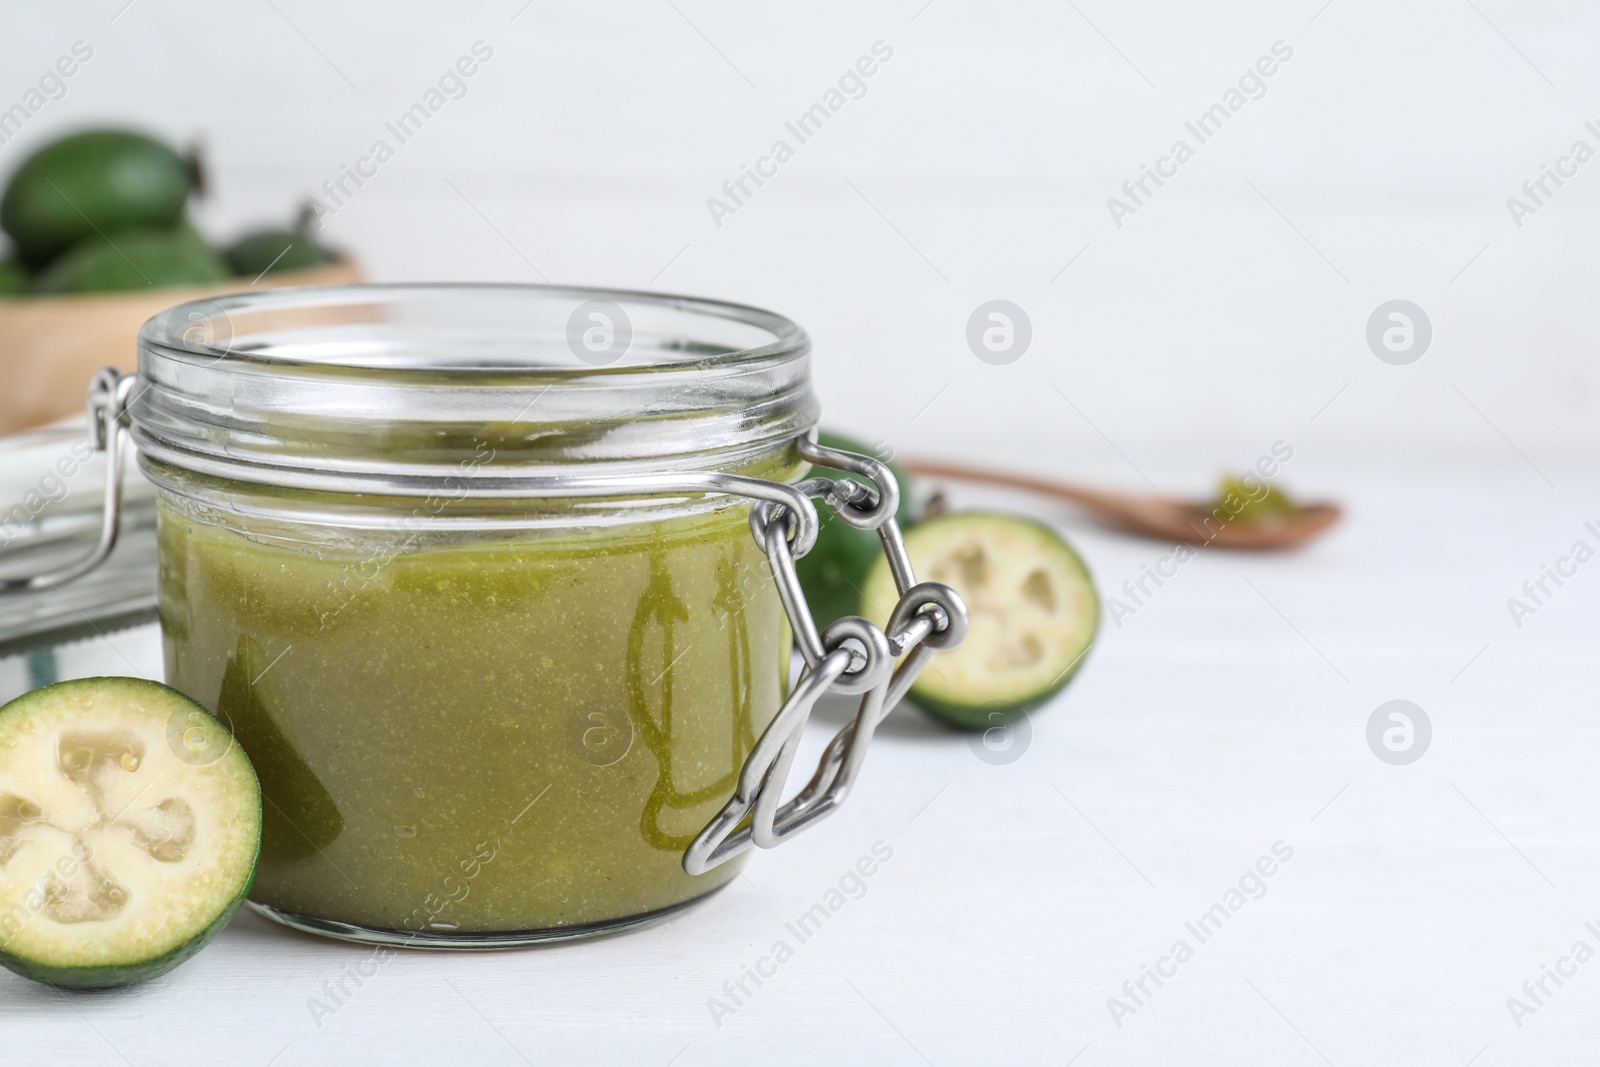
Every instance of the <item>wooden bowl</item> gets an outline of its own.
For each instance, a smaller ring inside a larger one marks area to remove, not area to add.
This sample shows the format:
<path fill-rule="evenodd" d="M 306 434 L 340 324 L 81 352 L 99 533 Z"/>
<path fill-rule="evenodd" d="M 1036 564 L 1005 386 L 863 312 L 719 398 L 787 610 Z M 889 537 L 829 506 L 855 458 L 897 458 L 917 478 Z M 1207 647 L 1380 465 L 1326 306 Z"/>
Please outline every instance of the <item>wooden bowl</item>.
<path fill-rule="evenodd" d="M 83 412 L 88 384 L 96 370 L 109 365 L 131 373 L 137 366 L 136 337 L 143 322 L 168 308 L 193 299 L 210 297 L 253 287 L 246 279 L 235 279 L 212 286 L 167 288 L 99 294 L 0 297 L 0 397 L 0 434 L 11 434 Z M 347 258 L 320 266 L 264 276 L 253 288 L 352 284 L 364 280 L 358 266 Z"/>

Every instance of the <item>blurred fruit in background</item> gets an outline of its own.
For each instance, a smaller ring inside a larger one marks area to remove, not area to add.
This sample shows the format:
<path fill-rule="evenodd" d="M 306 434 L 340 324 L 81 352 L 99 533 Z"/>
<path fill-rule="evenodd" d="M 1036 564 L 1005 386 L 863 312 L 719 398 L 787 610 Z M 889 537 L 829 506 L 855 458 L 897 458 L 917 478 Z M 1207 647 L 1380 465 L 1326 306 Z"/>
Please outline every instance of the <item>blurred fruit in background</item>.
<path fill-rule="evenodd" d="M 17 169 L 0 200 L 0 226 L 11 239 L 20 260 L 37 268 L 86 238 L 139 227 L 164 228 L 177 224 L 192 191 L 201 188 L 199 158 L 181 156 L 168 146 L 142 134 L 110 129 L 86 131 L 63 138 L 40 148 Z"/>
<path fill-rule="evenodd" d="M 26 288 L 28 281 L 27 271 L 19 264 L 11 260 L 0 260 L 0 297 L 20 292 Z"/>
<path fill-rule="evenodd" d="M 956 727 L 987 731 L 1043 708 L 1079 671 L 1096 639 L 1101 612 L 1099 596 L 1083 558 L 1054 527 L 1028 516 L 989 510 L 962 510 L 927 519 L 906 533 L 906 550 L 919 580 L 947 583 L 963 597 L 971 616 L 966 639 L 955 649 L 938 652 L 910 690 L 909 699 L 934 717 Z M 863 582 L 860 613 L 882 625 L 899 595 L 888 560 L 880 558 Z"/>
<path fill-rule="evenodd" d="M 108 364 L 130 372 L 136 366 L 136 333 L 146 319 L 183 301 L 254 287 L 343 284 L 361 281 L 360 271 L 350 259 L 321 245 L 311 234 L 312 213 L 303 210 L 291 226 L 262 227 L 220 248 L 199 231 L 187 213 L 191 199 L 205 194 L 205 172 L 197 150 L 183 154 L 158 139 L 127 129 L 94 129 L 68 135 L 40 147 L 15 167 L 0 198 L 0 226 L 12 246 L 0 259 L 0 372 L 8 386 L 0 392 L 0 435 L 39 425 L 82 411 L 84 391 L 94 371 Z"/>
<path fill-rule="evenodd" d="M 917 508 L 918 487 L 903 467 L 885 460 L 901 491 L 897 519 L 918 579 L 947 583 L 965 598 L 972 618 L 966 640 L 956 649 L 938 653 L 910 691 L 908 699 L 936 719 L 963 729 L 990 730 L 1040 709 L 1076 675 L 1096 637 L 1100 615 L 1100 599 L 1083 559 L 1058 531 L 1035 519 L 991 511 L 950 511 L 939 493 L 939 505 Z M 852 527 L 827 507 L 818 507 L 820 530 L 813 549 L 796 562 L 796 573 L 814 617 L 823 625 L 845 615 L 860 615 L 884 627 L 899 593 L 877 532 Z M 822 446 L 870 456 L 881 454 L 860 440 L 822 428 L 816 438 Z M 830 470 L 825 474 L 868 483 L 861 475 Z"/>
<path fill-rule="evenodd" d="M 231 275 L 223 260 L 214 251 L 195 242 L 180 230 L 120 230 L 112 241 L 100 242 L 83 241 L 58 257 L 36 279 L 31 290 L 40 293 L 83 293 L 208 284 L 225 280 Z"/>
<path fill-rule="evenodd" d="M 265 274 L 307 269 L 331 262 L 338 258 L 337 254 L 319 244 L 311 234 L 315 214 L 309 203 L 302 208 L 293 228 L 265 229 L 248 234 L 229 246 L 224 253 L 225 261 L 235 275 L 252 278 Z"/>

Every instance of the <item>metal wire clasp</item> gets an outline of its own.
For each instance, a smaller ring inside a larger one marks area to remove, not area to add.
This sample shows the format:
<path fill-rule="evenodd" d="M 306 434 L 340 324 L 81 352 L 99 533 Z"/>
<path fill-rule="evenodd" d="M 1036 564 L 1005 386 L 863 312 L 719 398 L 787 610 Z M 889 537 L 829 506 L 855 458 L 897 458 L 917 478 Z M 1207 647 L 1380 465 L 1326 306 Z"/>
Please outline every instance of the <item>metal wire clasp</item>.
<path fill-rule="evenodd" d="M 126 407 L 138 377 L 124 374 L 108 366 L 97 372 L 91 382 L 87 398 L 88 422 L 91 444 L 95 451 L 106 453 L 106 460 L 101 525 L 95 546 L 81 559 L 52 571 L 25 577 L 0 579 L 0 593 L 41 589 L 72 580 L 94 569 L 110 555 L 117 542 L 120 524 L 123 458 L 122 442 L 126 429 Z"/>
<path fill-rule="evenodd" d="M 740 773 L 733 797 L 696 837 L 683 856 L 684 871 L 698 876 L 752 847 L 772 848 L 827 816 L 841 804 L 857 779 L 876 726 L 904 695 L 935 650 L 953 647 L 964 637 L 969 619 L 965 605 L 954 589 L 939 583 L 917 583 L 897 522 L 898 486 L 886 465 L 865 456 L 820 446 L 808 437 L 796 442 L 801 456 L 818 466 L 855 473 L 872 480 L 872 489 L 852 479 L 809 478 L 795 487 L 809 499 L 824 499 L 847 524 L 878 532 L 900 594 L 885 631 L 860 616 L 845 616 L 819 630 L 811 615 L 795 571 L 791 539 L 804 522 L 784 504 L 761 499 L 751 510 L 751 531 L 765 552 L 805 665 L 788 697 L 751 752 Z M 802 733 L 818 699 L 829 690 L 862 696 L 856 715 L 832 738 L 809 782 L 787 803 L 781 799 Z"/>

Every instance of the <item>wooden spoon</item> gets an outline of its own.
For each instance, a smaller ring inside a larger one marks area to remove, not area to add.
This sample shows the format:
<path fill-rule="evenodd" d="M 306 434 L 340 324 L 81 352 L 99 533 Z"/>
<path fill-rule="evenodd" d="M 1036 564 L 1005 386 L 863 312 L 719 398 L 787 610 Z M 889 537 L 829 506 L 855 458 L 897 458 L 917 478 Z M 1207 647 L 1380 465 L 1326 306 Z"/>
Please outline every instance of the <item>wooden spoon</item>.
<path fill-rule="evenodd" d="M 1299 546 L 1325 531 L 1342 517 L 1341 507 L 1329 502 L 1306 504 L 1295 515 L 1255 521 L 1229 521 L 1226 513 L 1213 502 L 1187 500 L 1157 495 L 1096 490 L 1027 475 L 973 468 L 941 461 L 913 460 L 903 464 L 918 474 L 1028 490 L 1072 501 L 1119 528 L 1140 535 L 1167 541 L 1242 550 L 1281 550 Z"/>

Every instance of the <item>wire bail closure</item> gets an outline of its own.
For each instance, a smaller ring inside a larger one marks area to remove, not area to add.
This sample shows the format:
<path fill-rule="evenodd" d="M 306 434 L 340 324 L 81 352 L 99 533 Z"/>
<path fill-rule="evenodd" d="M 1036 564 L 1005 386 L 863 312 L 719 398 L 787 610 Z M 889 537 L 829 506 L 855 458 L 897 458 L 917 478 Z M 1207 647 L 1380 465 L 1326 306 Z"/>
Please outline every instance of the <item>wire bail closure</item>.
<path fill-rule="evenodd" d="M 51 571 L 25 577 L 0 580 L 0 593 L 36 590 L 68 582 L 93 570 L 109 556 L 115 547 L 120 529 L 123 454 L 122 443 L 126 430 L 126 415 L 129 398 L 138 380 L 136 376 L 124 375 L 113 367 L 100 369 L 92 378 L 87 397 L 88 428 L 93 451 L 106 453 L 106 468 L 100 530 L 95 546 L 81 559 Z"/>
<path fill-rule="evenodd" d="M 799 484 L 806 509 L 814 514 L 813 498 L 825 500 L 842 520 L 857 528 L 877 530 L 900 594 L 885 631 L 863 617 L 847 616 L 817 630 L 793 564 L 810 546 L 794 551 L 788 537 L 805 523 L 784 504 L 760 501 L 751 510 L 751 532 L 766 554 L 797 645 L 806 664 L 789 695 L 745 761 L 733 796 L 684 851 L 683 868 L 691 875 L 702 874 L 753 847 L 772 848 L 831 814 L 844 800 L 857 779 L 877 724 L 897 705 L 936 650 L 953 647 L 965 636 L 969 613 L 954 589 L 939 583 L 917 583 L 895 516 L 900 490 L 886 464 L 864 456 L 819 445 L 809 435 L 796 441 L 801 456 L 815 465 L 857 474 L 872 480 L 873 489 L 851 479 L 809 478 Z M 862 695 L 856 715 L 830 740 L 811 779 L 791 800 L 781 800 L 799 743 L 817 700 L 828 691 Z"/>
<path fill-rule="evenodd" d="M 476 491 L 495 497 L 580 497 L 673 492 L 739 495 L 752 499 L 750 530 L 766 556 L 804 666 L 788 696 L 747 757 L 732 796 L 686 848 L 681 864 L 688 874 L 700 875 L 753 847 L 773 848 L 837 810 L 857 780 L 876 727 L 904 696 L 935 651 L 955 647 L 967 633 L 968 611 L 957 591 L 942 583 L 917 582 L 895 515 L 900 489 L 886 464 L 872 458 L 817 444 L 813 432 L 794 440 L 798 453 L 813 465 L 867 478 L 871 487 L 849 478 L 810 477 L 794 485 L 719 471 L 667 474 L 493 477 Z M 819 629 L 800 585 L 794 562 L 813 548 L 820 527 L 813 499 L 824 500 L 844 523 L 878 533 L 900 596 L 884 630 L 861 616 L 844 616 Z M 85 557 L 50 572 L 0 581 L 0 593 L 53 587 L 85 575 L 105 560 L 116 546 L 121 516 L 124 439 L 148 455 L 205 473 L 232 474 L 223 464 L 163 445 L 130 426 L 129 403 L 140 378 L 108 367 L 96 373 L 87 392 L 88 422 L 93 450 L 106 453 L 103 507 L 98 541 Z M 800 741 L 817 700 L 828 691 L 862 696 L 855 716 L 830 741 L 808 783 L 788 801 L 782 799 Z M 327 470 L 276 469 L 272 483 L 314 491 L 331 487 Z M 398 495 L 426 495 L 434 490 L 426 479 L 393 478 L 383 488 Z"/>

